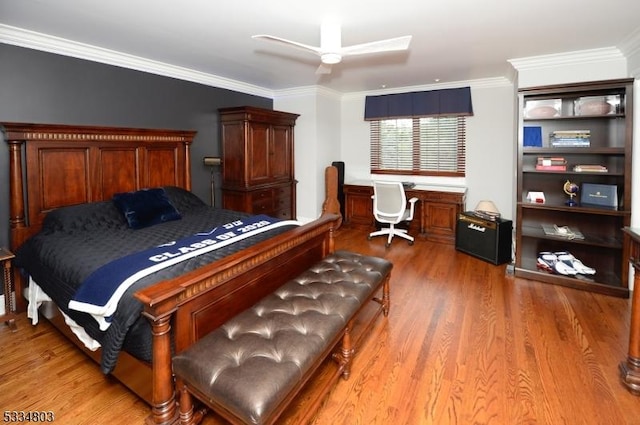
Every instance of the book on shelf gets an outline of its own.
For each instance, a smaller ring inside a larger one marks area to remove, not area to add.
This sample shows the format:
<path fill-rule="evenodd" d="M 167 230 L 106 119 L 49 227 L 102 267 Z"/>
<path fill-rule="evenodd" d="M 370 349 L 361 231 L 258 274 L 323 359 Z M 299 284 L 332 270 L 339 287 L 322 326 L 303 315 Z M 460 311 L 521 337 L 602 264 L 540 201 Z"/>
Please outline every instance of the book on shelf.
<path fill-rule="evenodd" d="M 549 139 L 552 146 L 568 147 L 583 146 L 587 147 L 590 146 L 590 130 L 558 130 L 550 133 L 549 135 Z"/>
<path fill-rule="evenodd" d="M 537 160 L 537 165 L 544 166 L 566 165 L 568 163 L 567 162 L 564 157 L 538 157 Z"/>
<path fill-rule="evenodd" d="M 555 139 L 551 138 L 550 141 L 552 147 L 590 147 L 590 139 L 575 138 L 577 139 Z"/>
<path fill-rule="evenodd" d="M 555 224 L 541 224 L 543 230 L 546 235 L 551 236 L 559 237 L 571 240 L 575 239 L 582 240 L 584 239 L 584 235 L 575 227 L 563 226 L 558 226 Z"/>
<path fill-rule="evenodd" d="M 557 130 L 550 133 L 550 136 L 554 137 L 571 138 L 590 138 L 590 130 Z"/>
<path fill-rule="evenodd" d="M 608 168 L 606 166 L 595 164 L 578 164 L 573 167 L 573 171 L 576 172 L 604 172 L 604 173 L 608 172 Z"/>
<path fill-rule="evenodd" d="M 547 166 L 543 165 L 536 165 L 535 169 L 539 171 L 566 171 L 566 165 L 551 165 Z"/>
<path fill-rule="evenodd" d="M 523 129 L 523 147 L 543 147 L 542 138 L 542 127 L 538 126 L 524 126 Z"/>

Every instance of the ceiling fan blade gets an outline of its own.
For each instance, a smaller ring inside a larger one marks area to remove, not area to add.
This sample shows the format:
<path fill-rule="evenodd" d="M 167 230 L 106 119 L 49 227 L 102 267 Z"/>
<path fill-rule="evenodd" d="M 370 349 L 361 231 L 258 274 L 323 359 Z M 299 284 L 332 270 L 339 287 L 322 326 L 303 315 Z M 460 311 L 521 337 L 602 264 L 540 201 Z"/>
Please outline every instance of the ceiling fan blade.
<path fill-rule="evenodd" d="M 252 38 L 255 39 L 260 39 L 273 42 L 279 43 L 287 46 L 294 47 L 313 53 L 320 56 L 321 49 L 317 47 L 308 45 L 301 43 L 289 40 L 282 38 L 269 35 L 264 35 L 253 35 Z"/>
<path fill-rule="evenodd" d="M 363 54 L 384 52 L 405 50 L 407 49 L 413 36 L 404 36 L 395 38 L 382 40 L 366 43 L 344 47 L 342 48 L 340 52 L 343 56 L 350 55 L 358 55 Z"/>
<path fill-rule="evenodd" d="M 319 75 L 323 75 L 330 74 L 332 70 L 332 65 L 324 63 L 321 63 L 318 68 L 317 68 L 315 73 Z"/>

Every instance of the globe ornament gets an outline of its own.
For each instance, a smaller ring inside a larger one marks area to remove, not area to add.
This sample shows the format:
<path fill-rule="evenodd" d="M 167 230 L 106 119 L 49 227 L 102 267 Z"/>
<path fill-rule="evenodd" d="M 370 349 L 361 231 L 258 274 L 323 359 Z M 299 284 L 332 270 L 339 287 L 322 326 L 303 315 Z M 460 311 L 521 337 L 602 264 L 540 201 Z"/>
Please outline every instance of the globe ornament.
<path fill-rule="evenodd" d="M 563 189 L 565 193 L 569 196 L 569 199 L 564 203 L 568 206 L 576 206 L 578 205 L 577 201 L 574 200 L 574 198 L 577 194 L 579 190 L 579 186 L 577 184 L 567 180 L 564 184 Z"/>

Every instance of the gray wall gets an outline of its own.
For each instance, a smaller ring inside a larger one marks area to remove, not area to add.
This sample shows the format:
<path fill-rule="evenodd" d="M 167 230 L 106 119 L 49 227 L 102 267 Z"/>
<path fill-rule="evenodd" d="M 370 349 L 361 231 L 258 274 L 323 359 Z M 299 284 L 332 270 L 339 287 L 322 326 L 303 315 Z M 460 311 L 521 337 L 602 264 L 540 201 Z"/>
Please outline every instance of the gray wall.
<path fill-rule="evenodd" d="M 217 108 L 223 107 L 249 105 L 271 109 L 274 102 L 270 99 L 112 66 L 4 44 L 0 44 L 0 122 L 92 125 L 189 130 L 197 130 L 197 135 L 191 148 L 192 178 L 192 190 L 206 202 L 210 201 L 210 170 L 201 163 L 204 156 L 219 156 L 221 152 L 219 137 Z M 0 147 L 0 246 L 9 247 L 9 216 L 8 151 L 7 146 L 3 141 Z M 220 173 L 216 170 L 216 187 L 220 184 Z"/>

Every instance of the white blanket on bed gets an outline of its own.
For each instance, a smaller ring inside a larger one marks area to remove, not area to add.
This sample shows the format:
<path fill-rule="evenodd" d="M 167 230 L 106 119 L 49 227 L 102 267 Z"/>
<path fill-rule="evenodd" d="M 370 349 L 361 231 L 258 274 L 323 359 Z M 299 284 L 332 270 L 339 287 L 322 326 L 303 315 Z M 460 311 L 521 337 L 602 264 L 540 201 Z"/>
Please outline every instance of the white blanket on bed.
<path fill-rule="evenodd" d="M 32 325 L 36 325 L 39 320 L 39 307 L 45 302 L 49 302 L 53 303 L 52 299 L 43 291 L 30 276 L 27 297 L 28 301 L 27 312 L 27 317 L 31 319 Z M 89 336 L 85 330 L 66 314 L 62 310 L 57 309 L 60 314 L 64 317 L 65 322 L 70 328 L 70 329 L 83 344 L 87 348 L 92 351 L 94 351 L 101 347 L 101 344 L 97 341 Z"/>

